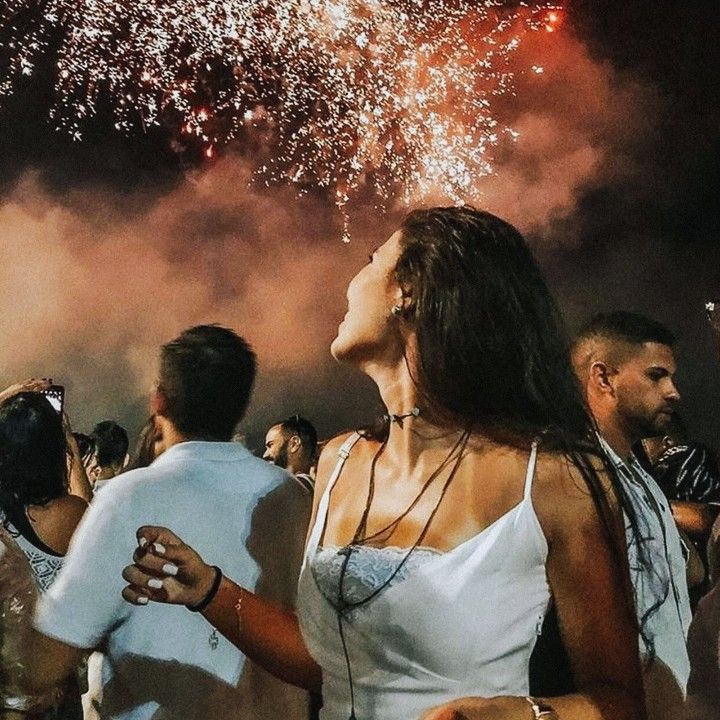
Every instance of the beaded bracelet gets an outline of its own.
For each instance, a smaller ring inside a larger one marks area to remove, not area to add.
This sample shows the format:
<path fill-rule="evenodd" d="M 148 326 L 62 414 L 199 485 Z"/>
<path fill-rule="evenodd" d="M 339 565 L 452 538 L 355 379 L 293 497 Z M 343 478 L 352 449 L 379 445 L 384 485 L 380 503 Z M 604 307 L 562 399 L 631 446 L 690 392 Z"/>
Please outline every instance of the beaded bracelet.
<path fill-rule="evenodd" d="M 244 589 L 240 588 L 240 593 L 236 602 L 235 607 L 236 616 L 237 616 L 238 625 L 240 625 L 242 620 L 241 611 L 242 613 L 242 604 L 244 592 Z"/>
<path fill-rule="evenodd" d="M 545 719 L 550 720 L 557 720 L 557 714 L 551 706 L 531 696 L 526 696 L 525 699 L 531 707 L 534 720 L 541 720 Z"/>
<path fill-rule="evenodd" d="M 215 573 L 215 576 L 212 584 L 206 596 L 196 605 L 186 605 L 187 609 L 193 612 L 201 612 L 211 603 L 217 593 L 220 586 L 223 575 L 222 572 L 218 566 L 212 566 Z"/>

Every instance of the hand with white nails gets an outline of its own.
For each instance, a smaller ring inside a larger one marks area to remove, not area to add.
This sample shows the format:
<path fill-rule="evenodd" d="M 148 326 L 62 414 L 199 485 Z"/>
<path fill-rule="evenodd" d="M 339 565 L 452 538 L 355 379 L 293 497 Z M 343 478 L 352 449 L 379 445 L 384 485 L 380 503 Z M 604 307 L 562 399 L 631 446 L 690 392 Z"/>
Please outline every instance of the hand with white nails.
<path fill-rule="evenodd" d="M 213 567 L 206 564 L 196 552 L 168 529 L 160 527 L 144 526 L 137 530 L 138 547 L 133 556 L 133 564 L 126 567 L 121 575 L 129 583 L 122 591 L 123 598 L 132 604 L 145 605 L 150 601 L 193 606 L 198 604 L 205 598 L 212 586 L 215 578 L 215 571 Z"/>

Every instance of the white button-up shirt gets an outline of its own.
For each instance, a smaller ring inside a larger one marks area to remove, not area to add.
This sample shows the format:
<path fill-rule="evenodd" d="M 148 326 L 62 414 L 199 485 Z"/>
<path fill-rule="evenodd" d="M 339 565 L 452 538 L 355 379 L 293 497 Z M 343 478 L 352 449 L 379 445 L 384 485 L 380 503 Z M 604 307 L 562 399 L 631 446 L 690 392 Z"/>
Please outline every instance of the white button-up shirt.
<path fill-rule="evenodd" d="M 686 690 L 690 670 L 686 641 L 691 615 L 686 576 L 686 559 L 685 548 L 672 515 L 668 501 L 655 481 L 642 467 L 633 455 L 628 462 L 623 461 L 601 437 L 601 442 L 622 481 L 625 497 L 634 511 L 637 528 L 635 533 L 626 511 L 625 518 L 630 574 L 635 593 L 636 610 L 641 631 L 640 650 L 644 665 L 644 679 L 649 720 L 679 717 Z"/>

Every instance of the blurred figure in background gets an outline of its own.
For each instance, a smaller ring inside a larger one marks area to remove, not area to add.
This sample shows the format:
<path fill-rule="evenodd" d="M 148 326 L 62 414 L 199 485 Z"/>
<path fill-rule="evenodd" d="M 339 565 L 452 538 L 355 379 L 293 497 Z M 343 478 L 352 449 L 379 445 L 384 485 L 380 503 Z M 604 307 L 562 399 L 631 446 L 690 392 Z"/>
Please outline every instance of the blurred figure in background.
<path fill-rule="evenodd" d="M 638 460 L 654 478 L 670 503 L 675 520 L 681 531 L 685 533 L 693 544 L 703 562 L 706 579 L 709 569 L 706 560 L 706 549 L 712 526 L 718 514 L 718 503 L 720 499 L 720 473 L 715 455 L 709 447 L 692 441 L 679 415 L 675 412 L 665 435 L 646 439 L 636 445 L 634 451 Z M 690 590 L 693 604 L 709 589 L 709 584 L 705 582 Z"/>
<path fill-rule="evenodd" d="M 21 392 L 0 405 L 0 515 L 2 523 L 24 552 L 33 568 L 38 586 L 43 591 L 48 589 L 56 577 L 73 533 L 87 506 L 84 499 L 68 492 L 68 447 L 61 417 L 44 397 L 36 392 Z"/>
<path fill-rule="evenodd" d="M 32 621 L 32 614 L 38 590 L 32 570 L 26 557 L 10 534 L 0 525 L 0 717 L 4 720 L 50 720 L 63 717 L 58 715 L 59 706 L 64 692 L 56 687 L 41 694 L 29 694 L 22 691 L 18 682 L 22 668 L 22 646 Z"/>
<path fill-rule="evenodd" d="M 688 636 L 688 649 L 691 667 L 684 720 L 720 720 L 720 517 L 713 525 L 707 547 L 710 590 L 699 602 L 691 624 Z"/>
<path fill-rule="evenodd" d="M 265 440 L 264 459 L 290 472 L 311 495 L 314 490 L 314 479 L 312 472 L 316 462 L 317 444 L 317 433 L 311 422 L 296 414 L 273 426 L 268 430 Z"/>
<path fill-rule="evenodd" d="M 19 692 L 14 671 L 21 668 L 16 646 L 13 651 L 11 645 L 20 627 L 29 624 L 34 597 L 22 583 L 27 574 L 17 560 L 18 552 L 24 555 L 37 591 L 44 593 L 52 586 L 60 570 L 72 536 L 87 507 L 87 502 L 82 498 L 69 493 L 69 430 L 64 429 L 62 417 L 39 392 L 20 392 L 8 397 L 0 406 L 0 518 L 4 551 L 2 575 L 19 584 L 17 592 L 3 581 L 2 595 L 11 615 L 3 614 L 3 668 L 10 676 L 6 682 L 13 687 L 2 694 L 5 710 L 31 710 L 44 706 L 47 713 L 34 716 L 41 718 L 61 717 L 67 720 L 81 717 L 79 691 L 75 682 L 54 684 L 39 693 L 27 694 Z M 79 462 L 76 444 L 70 463 Z M 6 565 L 14 557 L 12 573 Z M 61 715 L 52 714 L 58 712 L 60 704 L 64 706 Z"/>
<path fill-rule="evenodd" d="M 90 435 L 95 447 L 94 456 L 88 475 L 95 492 L 102 488 L 108 481 L 116 476 L 123 470 L 129 459 L 128 454 L 129 442 L 126 430 L 114 421 L 108 420 L 99 423 L 94 427 Z"/>
<path fill-rule="evenodd" d="M 149 466 L 165 449 L 161 435 L 156 425 L 155 417 L 151 416 L 145 423 L 139 432 L 137 440 L 129 461 L 123 472 Z"/>

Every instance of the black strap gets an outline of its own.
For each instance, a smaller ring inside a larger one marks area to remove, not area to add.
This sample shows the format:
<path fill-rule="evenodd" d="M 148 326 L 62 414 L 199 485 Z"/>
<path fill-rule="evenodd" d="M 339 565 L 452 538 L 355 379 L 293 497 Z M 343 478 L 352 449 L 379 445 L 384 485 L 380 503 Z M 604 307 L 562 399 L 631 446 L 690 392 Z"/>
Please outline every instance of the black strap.
<path fill-rule="evenodd" d="M 193 612 L 200 612 L 206 608 L 212 601 L 217 593 L 220 586 L 223 574 L 219 567 L 215 566 L 212 566 L 215 572 L 215 577 L 211 586 L 208 592 L 201 602 L 195 605 L 186 605 L 187 609 Z"/>

